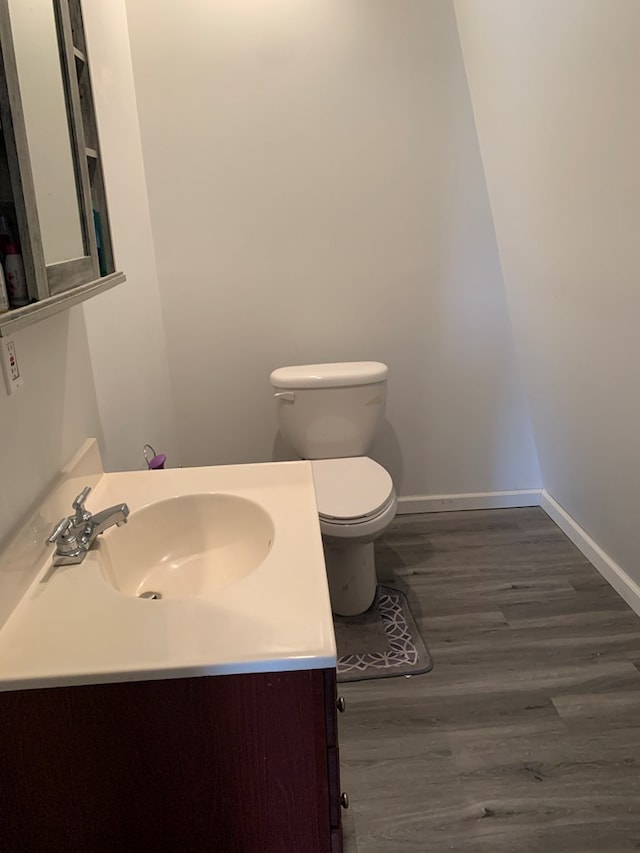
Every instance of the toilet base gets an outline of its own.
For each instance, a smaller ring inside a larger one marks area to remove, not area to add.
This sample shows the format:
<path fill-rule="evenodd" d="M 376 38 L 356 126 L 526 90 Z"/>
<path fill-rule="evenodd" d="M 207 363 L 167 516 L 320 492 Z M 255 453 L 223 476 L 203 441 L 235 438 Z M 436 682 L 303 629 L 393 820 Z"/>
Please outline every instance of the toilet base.
<path fill-rule="evenodd" d="M 336 615 L 351 616 L 363 613 L 371 606 L 375 597 L 377 582 L 374 555 L 374 542 L 363 543 L 341 544 L 337 545 L 323 537 L 324 552 L 332 610 Z"/>

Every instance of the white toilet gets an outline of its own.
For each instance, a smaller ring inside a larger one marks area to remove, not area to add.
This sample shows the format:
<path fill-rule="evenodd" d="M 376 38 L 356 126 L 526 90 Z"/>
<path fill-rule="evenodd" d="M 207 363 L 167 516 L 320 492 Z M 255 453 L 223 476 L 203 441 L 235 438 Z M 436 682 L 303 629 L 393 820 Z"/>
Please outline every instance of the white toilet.
<path fill-rule="evenodd" d="M 391 524 L 397 509 L 397 499 L 390 475 L 381 465 L 364 455 L 370 446 L 385 410 L 388 367 L 380 362 L 349 362 L 283 367 L 273 371 L 270 378 L 277 404 L 279 424 L 283 437 L 302 459 L 311 459 L 333 612 L 340 615 L 356 615 L 368 609 L 375 598 L 376 578 L 373 541 Z"/>

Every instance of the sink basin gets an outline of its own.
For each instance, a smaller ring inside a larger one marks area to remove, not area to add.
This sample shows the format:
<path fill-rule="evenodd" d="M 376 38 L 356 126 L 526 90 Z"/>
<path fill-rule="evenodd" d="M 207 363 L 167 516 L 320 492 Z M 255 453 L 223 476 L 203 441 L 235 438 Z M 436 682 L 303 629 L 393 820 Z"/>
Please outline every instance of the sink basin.
<path fill-rule="evenodd" d="M 99 562 L 104 577 L 116 590 L 126 595 L 147 598 L 180 598 L 206 595 L 234 584 L 258 568 L 270 551 L 274 537 L 274 524 L 269 514 L 253 500 L 230 494 L 213 493 L 183 495 L 152 503 L 132 513 L 126 525 L 108 530 L 98 541 Z"/>

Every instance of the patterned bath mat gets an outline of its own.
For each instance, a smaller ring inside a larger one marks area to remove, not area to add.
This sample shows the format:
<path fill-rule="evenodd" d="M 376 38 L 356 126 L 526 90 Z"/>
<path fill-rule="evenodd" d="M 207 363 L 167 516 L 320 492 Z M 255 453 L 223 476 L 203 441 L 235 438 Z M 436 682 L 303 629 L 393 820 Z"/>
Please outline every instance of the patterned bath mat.
<path fill-rule="evenodd" d="M 432 669 L 433 662 L 412 616 L 406 596 L 399 590 L 379 584 L 374 602 L 366 613 L 353 617 L 333 616 L 338 655 L 337 678 L 339 682 L 356 681 L 377 678 L 425 673 Z"/>

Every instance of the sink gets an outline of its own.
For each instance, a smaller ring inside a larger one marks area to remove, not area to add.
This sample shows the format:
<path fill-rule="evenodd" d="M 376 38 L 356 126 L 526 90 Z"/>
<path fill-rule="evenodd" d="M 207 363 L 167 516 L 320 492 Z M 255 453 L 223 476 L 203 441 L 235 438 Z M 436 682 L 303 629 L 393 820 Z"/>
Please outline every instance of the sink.
<path fill-rule="evenodd" d="M 50 492 L 25 520 L 16 537 L 0 548 L 0 573 L 6 576 L 0 599 L 0 691 L 192 677 L 336 668 L 336 648 L 311 463 L 306 460 L 103 473 L 96 441 L 86 441 Z M 105 530 L 96 539 L 81 563 L 52 566 L 53 550 L 44 544 L 54 522 L 70 511 L 72 501 L 88 484 L 92 487 L 90 508 L 96 512 L 126 502 L 130 510 L 127 524 Z M 144 593 L 159 593 L 163 600 L 143 600 Z M 25 588 L 9 586 L 26 576 Z M 8 617 L 2 608 L 7 600 L 12 605 Z"/>
<path fill-rule="evenodd" d="M 256 570 L 268 555 L 274 539 L 274 526 L 272 518 L 260 505 L 249 499 L 226 493 L 206 493 L 181 495 L 152 503 L 130 514 L 127 525 L 107 531 L 98 541 L 98 557 L 103 577 L 119 592 L 132 597 L 156 598 L 181 598 L 207 595 L 231 586 Z"/>

